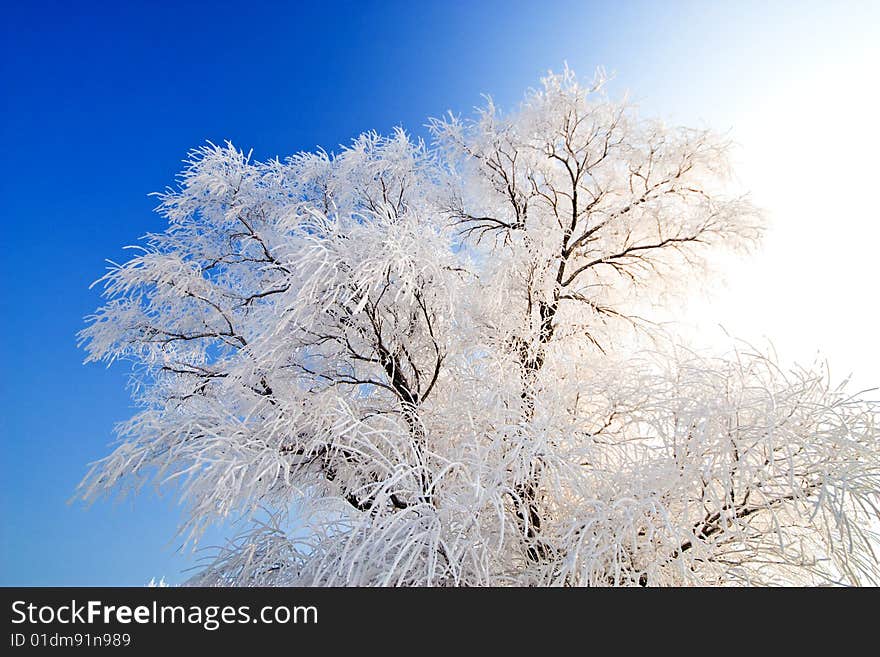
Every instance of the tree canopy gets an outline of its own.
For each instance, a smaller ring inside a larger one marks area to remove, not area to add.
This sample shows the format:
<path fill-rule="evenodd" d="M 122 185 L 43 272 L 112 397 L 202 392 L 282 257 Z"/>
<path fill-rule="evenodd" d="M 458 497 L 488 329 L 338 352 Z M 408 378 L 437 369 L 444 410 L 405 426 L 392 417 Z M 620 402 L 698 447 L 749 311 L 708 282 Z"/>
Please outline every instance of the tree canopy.
<path fill-rule="evenodd" d="M 650 319 L 651 306 L 704 274 L 718 249 L 749 250 L 761 240 L 762 215 L 728 184 L 728 142 L 709 131 L 666 126 L 605 95 L 603 77 L 584 85 L 569 70 L 548 76 L 511 114 L 502 113 L 489 99 L 474 117 L 432 119 L 430 144 L 397 130 L 387 137 L 368 131 L 337 153 L 315 152 L 260 163 L 230 144 L 192 150 L 176 187 L 158 195 L 167 229 L 147 236 L 129 262 L 112 266 L 101 280 L 105 299 L 80 335 L 90 361 L 130 361 L 138 413 L 119 427 L 119 444 L 81 483 L 82 498 L 153 484 L 172 487 L 187 504 L 190 537 L 222 518 L 242 515 L 252 520 L 192 581 L 226 585 L 679 585 L 878 582 L 880 570 L 871 547 L 880 479 L 879 405 L 834 384 L 823 369 L 784 369 L 769 355 L 746 347 L 723 357 L 690 348 Z"/>

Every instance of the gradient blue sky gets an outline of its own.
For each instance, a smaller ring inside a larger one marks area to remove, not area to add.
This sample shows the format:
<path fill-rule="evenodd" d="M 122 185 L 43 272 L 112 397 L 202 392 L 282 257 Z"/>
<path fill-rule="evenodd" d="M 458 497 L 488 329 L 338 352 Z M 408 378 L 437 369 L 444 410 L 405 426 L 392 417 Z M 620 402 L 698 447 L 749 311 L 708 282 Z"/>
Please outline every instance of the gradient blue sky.
<path fill-rule="evenodd" d="M 877 300 L 864 300 L 878 279 L 875 254 L 858 232 L 878 229 L 876 206 L 864 208 L 852 190 L 877 184 L 861 165 L 878 152 L 876 95 L 880 14 L 877 3 L 657 2 L 352 2 L 320 3 L 209 2 L 44 2 L 37 0 L 5 5 L 1 40 L 2 91 L 0 113 L 2 254 L 0 258 L 0 396 L 0 585 L 141 585 L 155 575 L 178 583 L 192 560 L 173 538 L 179 515 L 172 499 L 147 492 L 121 503 L 67 504 L 89 461 L 107 454 L 113 425 L 131 414 L 124 367 L 82 366 L 74 335 L 100 300 L 87 286 L 103 272 L 105 258 L 123 259 L 122 246 L 164 226 L 147 194 L 171 184 L 187 150 L 204 142 L 229 139 L 263 159 L 321 145 L 330 148 L 369 128 L 385 132 L 397 124 L 421 133 L 426 117 L 447 111 L 468 112 L 486 91 L 508 108 L 549 68 L 560 69 L 565 60 L 585 77 L 599 64 L 616 73 L 613 90 L 628 89 L 646 113 L 729 131 L 743 145 L 744 177 L 777 216 L 780 228 L 768 238 L 769 256 L 731 274 L 730 293 L 712 307 L 747 334 L 758 319 L 784 343 L 824 348 L 849 368 L 861 367 L 880 381 L 876 338 Z M 834 203 L 810 195 L 811 157 L 834 168 L 847 190 Z M 814 229 L 831 214 L 847 238 L 831 245 L 852 255 L 820 278 L 813 263 L 828 255 L 829 239 Z M 817 285 L 825 311 L 815 311 Z M 768 279 L 785 279 L 769 294 Z M 832 137 L 843 130 L 847 146 Z"/>

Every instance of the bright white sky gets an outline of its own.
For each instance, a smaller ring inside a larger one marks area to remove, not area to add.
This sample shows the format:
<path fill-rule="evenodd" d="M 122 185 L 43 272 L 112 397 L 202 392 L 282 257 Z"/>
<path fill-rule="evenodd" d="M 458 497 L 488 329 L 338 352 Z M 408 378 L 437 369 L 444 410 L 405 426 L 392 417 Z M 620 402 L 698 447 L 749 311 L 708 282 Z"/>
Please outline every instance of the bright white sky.
<path fill-rule="evenodd" d="M 671 117 L 688 124 L 690 111 L 712 127 L 729 131 L 738 146 L 734 163 L 738 179 L 767 214 L 771 227 L 762 246 L 753 257 L 725 263 L 727 286 L 713 286 L 711 299 L 694 299 L 685 315 L 700 327 L 702 340 L 723 335 L 715 326 L 720 323 L 735 336 L 761 343 L 771 340 L 782 358 L 810 362 L 818 352 L 829 361 L 834 379 L 853 373 L 853 384 L 863 387 L 880 386 L 880 94 L 880 3 L 843 7 L 828 2 L 825 8 L 805 4 L 803 13 L 770 15 L 765 26 L 740 33 L 734 9 L 724 9 L 730 16 L 703 16 L 702 21 L 728 26 L 717 33 L 716 50 L 702 53 L 702 63 L 690 63 L 680 47 L 667 64 L 681 58 L 682 76 L 705 90 L 692 108 L 669 106 Z M 648 92 L 637 98 L 645 110 L 651 110 L 659 93 Z M 707 26 L 695 19 L 694 32 Z M 623 84 L 639 89 L 628 78 Z"/>

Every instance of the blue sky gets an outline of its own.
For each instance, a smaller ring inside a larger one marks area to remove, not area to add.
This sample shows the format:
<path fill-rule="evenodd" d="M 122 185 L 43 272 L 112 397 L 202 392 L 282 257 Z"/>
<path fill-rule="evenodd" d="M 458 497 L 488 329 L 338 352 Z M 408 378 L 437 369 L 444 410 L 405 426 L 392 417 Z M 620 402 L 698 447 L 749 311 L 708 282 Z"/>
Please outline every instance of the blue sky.
<path fill-rule="evenodd" d="M 87 286 L 103 272 L 105 258 L 124 259 L 122 247 L 163 224 L 147 194 L 171 185 L 188 148 L 228 139 L 262 159 L 345 142 L 364 129 L 387 131 L 398 124 L 420 134 L 427 117 L 448 111 L 468 112 L 486 91 L 508 108 L 547 70 L 568 63 L 584 77 L 599 65 L 616 74 L 613 90 L 629 89 L 645 113 L 730 131 L 743 145 L 749 178 L 778 215 L 780 228 L 770 239 L 770 253 L 783 254 L 807 281 L 829 240 L 808 240 L 802 222 L 785 208 L 822 205 L 804 202 L 802 178 L 780 174 L 804 165 L 797 146 L 815 139 L 826 163 L 832 155 L 843 180 L 860 182 L 856 159 L 877 145 L 876 90 L 880 17 L 875 3 L 655 2 L 370 2 L 306 3 L 33 2 L 5 6 L 0 38 L 2 77 L 0 122 L 3 249 L 0 258 L 0 392 L 3 412 L 0 418 L 0 585 L 138 585 L 160 575 L 175 583 L 192 561 L 173 538 L 179 515 L 173 501 L 148 492 L 120 503 L 67 504 L 88 462 L 107 454 L 113 425 L 131 414 L 124 367 L 83 366 L 74 336 L 100 299 Z M 877 274 L 868 250 L 858 265 L 846 262 L 808 287 L 828 286 L 822 302 L 845 304 L 849 328 L 841 333 L 839 321 L 811 322 L 808 294 L 802 292 L 797 307 L 775 315 L 780 305 L 753 271 L 775 272 L 767 260 L 730 277 L 733 290 L 717 308 L 732 320 L 756 315 L 795 344 L 821 346 L 844 362 L 880 375 L 880 365 L 871 334 L 877 303 L 851 303 L 840 285 Z M 847 192 L 843 222 L 855 231 L 878 225 L 876 209 L 861 209 Z M 830 120 L 841 122 L 858 150 L 828 142 Z M 800 240 L 797 258 L 791 255 L 786 229 Z M 838 247 L 852 250 L 852 235 Z M 863 299 L 864 281 L 852 296 Z"/>

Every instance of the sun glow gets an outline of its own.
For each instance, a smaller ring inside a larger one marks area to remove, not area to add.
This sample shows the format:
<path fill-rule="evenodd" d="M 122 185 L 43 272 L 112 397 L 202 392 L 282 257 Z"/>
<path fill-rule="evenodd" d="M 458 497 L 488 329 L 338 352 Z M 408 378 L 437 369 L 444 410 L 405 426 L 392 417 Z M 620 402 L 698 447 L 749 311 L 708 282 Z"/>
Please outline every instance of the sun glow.
<path fill-rule="evenodd" d="M 852 373 L 856 385 L 876 385 L 880 371 L 880 349 L 877 345 L 880 297 L 875 290 L 880 278 L 877 247 L 880 242 L 880 210 L 875 198 L 878 191 L 877 154 L 880 150 L 880 105 L 876 80 L 880 49 L 876 44 L 851 44 L 846 51 L 835 53 L 824 65 L 803 75 L 782 75 L 775 94 L 756 99 L 736 121 L 732 135 L 740 147 L 734 166 L 739 180 L 766 214 L 769 226 L 763 245 L 754 256 L 723 263 L 727 285 L 690 304 L 688 316 L 703 334 L 718 335 L 717 323 L 736 336 L 752 340 L 769 339 L 784 358 L 804 362 L 819 353 L 835 365 L 834 378 Z"/>

